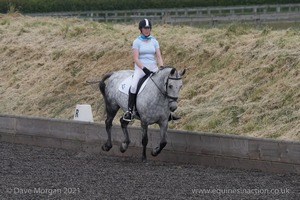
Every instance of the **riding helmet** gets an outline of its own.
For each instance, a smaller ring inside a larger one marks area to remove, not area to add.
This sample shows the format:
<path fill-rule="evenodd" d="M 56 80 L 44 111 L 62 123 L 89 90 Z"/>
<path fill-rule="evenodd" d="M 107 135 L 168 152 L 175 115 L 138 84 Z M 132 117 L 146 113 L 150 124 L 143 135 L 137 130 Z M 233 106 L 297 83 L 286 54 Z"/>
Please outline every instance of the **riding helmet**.
<path fill-rule="evenodd" d="M 151 30 L 152 26 L 150 20 L 146 19 L 144 19 L 140 21 L 139 24 L 139 29 L 141 30 L 143 28 L 148 28 L 148 26 Z"/>

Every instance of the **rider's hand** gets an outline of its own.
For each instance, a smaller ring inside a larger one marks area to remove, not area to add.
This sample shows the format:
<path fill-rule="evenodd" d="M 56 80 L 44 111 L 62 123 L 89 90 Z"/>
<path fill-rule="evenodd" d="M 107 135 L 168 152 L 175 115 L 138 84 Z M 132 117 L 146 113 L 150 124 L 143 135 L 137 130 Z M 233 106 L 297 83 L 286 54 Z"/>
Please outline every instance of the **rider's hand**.
<path fill-rule="evenodd" d="M 144 68 L 142 69 L 144 73 L 148 76 L 149 76 L 154 72 L 152 72 L 148 69 L 146 67 L 142 67 Z"/>

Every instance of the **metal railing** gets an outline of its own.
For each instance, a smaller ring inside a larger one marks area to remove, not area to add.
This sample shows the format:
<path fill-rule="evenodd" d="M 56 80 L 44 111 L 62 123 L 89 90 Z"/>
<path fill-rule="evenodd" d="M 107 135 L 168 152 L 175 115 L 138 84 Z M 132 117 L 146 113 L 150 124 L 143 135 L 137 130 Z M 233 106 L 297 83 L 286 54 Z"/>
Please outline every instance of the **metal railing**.
<path fill-rule="evenodd" d="M 244 6 L 216 7 L 179 8 L 169 9 L 152 9 L 130 10 L 104 11 L 94 11 L 72 12 L 63 12 L 41 13 L 32 13 L 26 15 L 33 16 L 41 16 L 64 17 L 74 17 L 86 19 L 101 22 L 118 22 L 131 23 L 136 22 L 143 18 L 147 18 L 156 23 L 169 24 L 174 24 L 187 23 L 191 24 L 198 23 L 210 23 L 214 24 L 217 22 L 251 21 L 257 22 L 258 21 L 278 21 L 282 20 L 289 21 L 296 21 L 300 20 L 300 4 L 287 4 L 283 5 L 266 5 Z"/>

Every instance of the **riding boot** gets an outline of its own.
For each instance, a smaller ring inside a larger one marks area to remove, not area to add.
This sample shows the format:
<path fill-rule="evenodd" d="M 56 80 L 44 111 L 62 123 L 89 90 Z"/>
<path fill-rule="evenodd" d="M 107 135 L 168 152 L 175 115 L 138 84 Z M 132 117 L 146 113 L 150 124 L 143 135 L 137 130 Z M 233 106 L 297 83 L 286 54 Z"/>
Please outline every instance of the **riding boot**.
<path fill-rule="evenodd" d="M 168 121 L 172 121 L 181 119 L 181 117 L 178 117 L 171 114 L 173 113 L 170 113 Z"/>
<path fill-rule="evenodd" d="M 129 90 L 128 106 L 128 110 L 124 113 L 123 118 L 124 121 L 129 121 L 129 122 L 133 120 L 134 116 L 133 115 L 133 107 L 135 106 L 136 100 L 136 96 L 138 95 L 131 93 Z"/>

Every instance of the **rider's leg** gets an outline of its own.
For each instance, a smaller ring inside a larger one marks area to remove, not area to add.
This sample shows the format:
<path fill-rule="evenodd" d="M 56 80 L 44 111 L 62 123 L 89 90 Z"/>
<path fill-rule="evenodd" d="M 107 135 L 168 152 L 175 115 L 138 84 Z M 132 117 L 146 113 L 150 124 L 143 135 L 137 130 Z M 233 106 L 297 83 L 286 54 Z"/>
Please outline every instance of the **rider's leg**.
<path fill-rule="evenodd" d="M 139 67 L 135 65 L 135 68 L 133 77 L 131 86 L 129 91 L 128 106 L 128 110 L 124 113 L 123 118 L 123 120 L 128 121 L 132 121 L 133 117 L 133 108 L 135 105 L 137 93 L 137 86 L 140 79 L 145 75 L 143 71 Z"/>
<path fill-rule="evenodd" d="M 124 113 L 123 118 L 124 121 L 132 121 L 133 119 L 133 108 L 135 104 L 136 100 L 136 94 L 132 93 L 130 92 L 132 91 L 129 91 L 128 106 L 128 110 Z"/>

